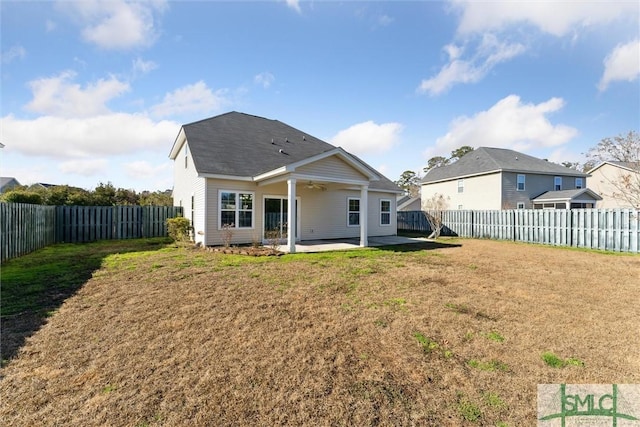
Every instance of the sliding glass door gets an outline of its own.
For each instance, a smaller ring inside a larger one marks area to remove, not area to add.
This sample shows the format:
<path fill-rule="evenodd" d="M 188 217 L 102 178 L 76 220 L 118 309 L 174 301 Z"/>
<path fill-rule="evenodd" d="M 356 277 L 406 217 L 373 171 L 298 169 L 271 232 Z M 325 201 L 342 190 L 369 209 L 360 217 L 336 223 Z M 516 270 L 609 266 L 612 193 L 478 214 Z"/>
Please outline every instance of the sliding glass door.
<path fill-rule="evenodd" d="M 264 211 L 263 240 L 269 240 L 278 239 L 284 242 L 288 237 L 288 199 L 285 197 L 269 196 L 264 198 Z M 295 234 L 296 241 L 298 238 L 299 221 L 298 208 L 297 199 L 295 208 L 298 227 Z"/>

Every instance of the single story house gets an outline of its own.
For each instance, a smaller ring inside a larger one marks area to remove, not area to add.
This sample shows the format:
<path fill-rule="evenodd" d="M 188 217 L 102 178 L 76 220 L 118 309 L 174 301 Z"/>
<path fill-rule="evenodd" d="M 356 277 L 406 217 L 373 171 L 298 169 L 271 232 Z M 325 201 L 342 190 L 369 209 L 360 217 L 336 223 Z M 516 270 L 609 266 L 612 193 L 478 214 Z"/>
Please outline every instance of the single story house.
<path fill-rule="evenodd" d="M 513 209 L 530 209 L 544 206 L 545 201 L 540 200 L 536 203 L 536 198 L 548 192 L 563 192 L 567 190 L 581 190 L 587 187 L 587 174 L 541 159 L 509 149 L 485 147 L 478 147 L 451 164 L 429 170 L 423 178 L 421 184 L 421 195 L 425 211 L 424 201 L 428 200 L 435 194 L 441 194 L 448 198 L 450 209 L 488 210 Z M 596 198 L 592 198 L 593 192 L 579 192 L 546 195 L 555 198 L 560 197 L 564 203 L 563 207 L 586 207 L 595 203 Z"/>
<path fill-rule="evenodd" d="M 590 176 L 590 188 L 601 196 L 601 200 L 597 202 L 597 208 L 634 208 L 631 201 L 622 196 L 621 185 L 623 179 L 627 180 L 630 186 L 630 190 L 638 189 L 640 185 L 640 163 L 615 161 L 604 161 L 599 164 L 589 171 Z M 638 201 L 639 196 L 635 196 L 635 201 Z"/>
<path fill-rule="evenodd" d="M 169 156 L 174 162 L 174 205 L 184 207 L 185 216 L 192 221 L 194 242 L 209 246 L 222 245 L 228 238 L 233 245 L 260 242 L 266 243 L 275 238 L 285 243 L 288 251 L 295 252 L 295 242 L 307 240 L 347 238 L 360 238 L 360 246 L 368 246 L 368 236 L 388 236 L 397 234 L 396 196 L 403 191 L 391 181 L 360 159 L 344 150 L 279 121 L 237 112 L 231 112 L 211 118 L 183 125 L 176 138 Z"/>
<path fill-rule="evenodd" d="M 5 193 L 3 192 L 9 191 L 17 187 L 20 187 L 21 185 L 17 180 L 16 178 L 12 177 L 0 177 L 0 193 Z"/>
<path fill-rule="evenodd" d="M 410 195 L 402 195 L 397 197 L 397 211 L 417 211 L 421 210 L 421 201 L 420 197 L 413 197 Z"/>

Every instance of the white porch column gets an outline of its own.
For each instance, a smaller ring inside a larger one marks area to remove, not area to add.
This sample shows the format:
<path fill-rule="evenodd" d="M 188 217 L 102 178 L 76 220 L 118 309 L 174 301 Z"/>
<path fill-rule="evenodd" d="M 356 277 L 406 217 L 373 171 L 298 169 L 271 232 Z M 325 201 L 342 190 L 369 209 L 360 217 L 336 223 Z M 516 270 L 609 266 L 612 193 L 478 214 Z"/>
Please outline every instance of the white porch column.
<path fill-rule="evenodd" d="M 288 188 L 288 208 L 287 213 L 288 217 L 287 226 L 287 245 L 289 253 L 295 253 L 296 250 L 295 245 L 295 234 L 297 227 L 297 222 L 295 206 L 296 204 L 296 178 L 292 178 L 287 180 Z"/>
<path fill-rule="evenodd" d="M 360 203 L 360 247 L 368 247 L 368 186 L 366 185 L 361 186 Z"/>

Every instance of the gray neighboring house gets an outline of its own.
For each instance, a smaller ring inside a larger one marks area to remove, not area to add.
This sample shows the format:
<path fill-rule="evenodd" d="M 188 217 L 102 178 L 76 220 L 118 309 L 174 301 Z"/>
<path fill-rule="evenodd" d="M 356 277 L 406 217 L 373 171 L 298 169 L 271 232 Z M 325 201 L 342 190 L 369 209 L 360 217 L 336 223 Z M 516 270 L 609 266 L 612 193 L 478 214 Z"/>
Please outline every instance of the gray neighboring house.
<path fill-rule="evenodd" d="M 600 197 L 592 191 L 587 189 L 587 174 L 554 163 L 512 150 L 499 148 L 479 147 L 452 164 L 429 170 L 422 180 L 421 196 L 423 201 L 438 193 L 449 197 L 449 209 L 489 210 L 547 208 L 592 208 Z"/>
<path fill-rule="evenodd" d="M 12 190 L 13 188 L 21 186 L 21 184 L 13 177 L 0 177 L 0 193 L 4 193 L 4 192 Z"/>
<path fill-rule="evenodd" d="M 229 235 L 233 244 L 260 242 L 267 243 L 274 238 L 280 238 L 290 252 L 295 252 L 295 242 L 307 240 L 345 238 L 360 238 L 360 246 L 368 246 L 368 236 L 397 235 L 396 198 L 403 191 L 395 184 L 354 155 L 279 121 L 237 112 L 232 112 L 182 126 L 168 156 L 174 161 L 174 205 L 184 207 L 184 216 L 190 219 L 194 228 L 194 241 L 207 246 L 221 245 Z"/>

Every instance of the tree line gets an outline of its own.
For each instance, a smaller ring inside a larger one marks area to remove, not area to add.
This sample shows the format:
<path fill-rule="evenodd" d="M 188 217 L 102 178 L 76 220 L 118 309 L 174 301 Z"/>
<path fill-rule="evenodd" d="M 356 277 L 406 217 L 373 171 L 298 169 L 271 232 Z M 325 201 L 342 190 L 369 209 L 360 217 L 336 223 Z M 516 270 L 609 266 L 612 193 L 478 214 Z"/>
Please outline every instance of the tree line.
<path fill-rule="evenodd" d="M 173 206 L 173 198 L 170 190 L 152 192 L 148 191 L 137 192 L 130 189 L 116 188 L 109 182 L 105 184 L 101 182 L 92 191 L 66 185 L 45 186 L 38 184 L 17 187 L 0 195 L 0 201 L 11 203 L 21 203 L 60 206 L 101 206 L 134 205 Z"/>

